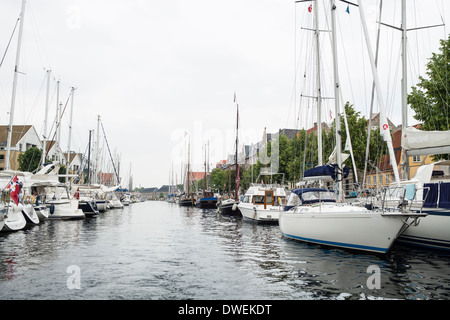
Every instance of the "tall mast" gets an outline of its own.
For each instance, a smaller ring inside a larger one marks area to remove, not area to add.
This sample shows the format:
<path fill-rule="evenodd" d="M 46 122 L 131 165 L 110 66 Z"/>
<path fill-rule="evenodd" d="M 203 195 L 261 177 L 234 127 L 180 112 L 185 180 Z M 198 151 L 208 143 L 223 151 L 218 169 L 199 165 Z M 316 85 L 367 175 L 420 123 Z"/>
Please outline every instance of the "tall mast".
<path fill-rule="evenodd" d="M 47 70 L 47 82 L 46 101 L 45 116 L 44 123 L 43 142 L 42 157 L 41 162 L 42 168 L 44 165 L 47 152 L 47 138 L 48 140 L 47 133 L 47 123 L 48 119 L 49 99 L 49 94 L 50 80 L 51 70 Z"/>
<path fill-rule="evenodd" d="M 406 32 L 407 34 L 406 23 L 406 1 L 402 0 L 402 20 L 401 24 L 402 28 L 402 74 L 401 89 L 402 87 L 402 132 L 404 132 L 408 124 L 407 103 L 407 70 L 406 51 L 407 39 Z M 402 149 L 403 167 L 402 175 L 403 179 L 409 179 L 409 163 L 407 155 L 406 149 Z"/>
<path fill-rule="evenodd" d="M 57 160 L 61 162 L 61 158 L 60 137 L 61 117 L 61 108 L 62 106 L 59 101 L 59 96 L 60 82 L 58 79 L 57 84 L 57 97 L 56 101 L 57 105 L 56 112 L 56 120 L 57 124 L 56 129 L 56 150 Z"/>
<path fill-rule="evenodd" d="M 335 14 L 336 8 L 334 0 L 331 0 L 332 22 L 332 42 L 333 60 L 334 82 L 334 88 L 335 110 L 335 119 L 336 151 L 336 156 L 337 168 L 336 179 L 338 184 L 337 191 L 337 197 L 340 202 L 343 196 L 342 187 L 342 177 L 341 170 L 342 172 L 341 153 L 341 137 L 340 123 L 339 96 L 339 79 L 338 75 L 337 54 L 337 48 L 336 25 L 336 19 Z"/>
<path fill-rule="evenodd" d="M 10 169 L 10 154 L 12 134 L 12 128 L 14 120 L 14 113 L 16 93 L 18 71 L 20 58 L 21 44 L 22 40 L 23 28 L 25 9 L 25 5 L 26 1 L 22 0 L 22 7 L 20 15 L 20 23 L 19 28 L 18 43 L 17 47 L 15 64 L 13 85 L 12 92 L 12 96 L 10 114 L 10 118 L 8 128 L 7 147 L 6 151 L 5 168 L 6 170 Z"/>
<path fill-rule="evenodd" d="M 400 182 L 399 174 L 392 143 L 392 139 L 390 133 L 389 127 L 386 116 L 385 109 L 384 101 L 382 95 L 375 63 L 373 55 L 369 37 L 366 23 L 365 18 L 364 9 L 361 0 L 358 0 L 359 9 L 367 48 L 376 90 L 377 94 L 377 99 L 380 106 L 380 132 L 383 138 L 386 142 L 388 147 L 391 165 L 393 169 L 396 183 Z"/>
<path fill-rule="evenodd" d="M 240 180 L 239 173 L 238 152 L 238 141 L 239 117 L 239 113 L 238 104 L 236 104 L 237 106 L 237 111 L 236 130 L 236 155 L 235 153 L 236 161 L 236 186 L 235 197 L 235 201 L 238 201 L 239 199 L 239 184 Z"/>
<path fill-rule="evenodd" d="M 95 170 L 95 181 L 96 183 L 100 183 L 99 178 L 99 152 L 100 134 L 100 115 L 98 115 L 97 128 L 97 132 L 96 147 L 96 151 Z"/>
<path fill-rule="evenodd" d="M 70 163 L 70 159 L 71 149 L 70 151 L 71 145 L 71 138 L 72 124 L 73 114 L 74 94 L 75 89 L 73 86 L 71 89 L 71 108 L 70 121 L 69 128 L 68 149 L 67 153 L 68 153 L 67 159 L 66 174 L 66 178 L 65 182 L 68 183 L 69 171 Z"/>
<path fill-rule="evenodd" d="M 315 8 L 314 12 L 315 16 L 314 24 L 315 26 L 316 52 L 316 80 L 317 102 L 317 110 L 318 142 L 318 166 L 322 166 L 323 162 L 322 155 L 322 129 L 321 122 L 322 115 L 321 104 L 322 96 L 321 98 L 320 77 L 320 57 L 319 50 L 320 46 L 319 41 L 319 9 L 318 5 L 319 1 L 315 1 Z"/>

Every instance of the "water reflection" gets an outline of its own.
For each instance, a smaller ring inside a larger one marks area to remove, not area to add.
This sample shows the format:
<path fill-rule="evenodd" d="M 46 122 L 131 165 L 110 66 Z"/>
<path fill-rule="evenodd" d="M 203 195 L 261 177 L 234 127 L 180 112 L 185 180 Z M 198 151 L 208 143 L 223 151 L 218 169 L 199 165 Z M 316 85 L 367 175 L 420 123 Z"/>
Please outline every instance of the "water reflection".
<path fill-rule="evenodd" d="M 63 299 L 380 299 L 448 299 L 450 292 L 450 256 L 396 245 L 388 255 L 381 256 L 328 248 L 289 240 L 283 237 L 277 225 L 261 225 L 245 221 L 239 217 L 222 215 L 213 210 L 183 207 L 163 202 L 145 202 L 102 213 L 96 218 L 72 221 L 47 221 L 28 230 L 0 235 L 0 298 Z M 81 290 L 67 289 L 67 267 L 77 265 L 81 271 Z M 380 267 L 380 289 L 368 289 L 368 267 L 374 265 Z"/>

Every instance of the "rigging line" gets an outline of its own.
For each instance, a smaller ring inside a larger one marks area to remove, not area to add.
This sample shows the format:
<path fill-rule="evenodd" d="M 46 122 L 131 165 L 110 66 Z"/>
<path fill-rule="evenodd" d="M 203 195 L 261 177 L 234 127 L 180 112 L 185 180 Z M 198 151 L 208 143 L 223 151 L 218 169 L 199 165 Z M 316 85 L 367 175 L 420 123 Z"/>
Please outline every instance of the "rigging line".
<path fill-rule="evenodd" d="M 109 144 L 107 140 L 105 131 L 103 125 L 102 121 L 100 121 L 100 122 L 104 136 L 107 147 L 112 163 L 114 171 L 116 175 L 117 181 L 120 185 L 121 184 L 119 178 L 115 165 L 110 149 Z"/>
<path fill-rule="evenodd" d="M 53 135 L 52 140 L 54 140 L 57 132 L 58 127 L 61 125 L 61 121 L 58 121 L 58 125 L 55 127 L 55 131 Z M 61 113 L 61 119 L 67 106 L 70 98 L 70 93 L 67 99 L 66 103 L 62 112 Z M 46 157 L 47 157 L 49 150 L 46 150 Z M 57 114 L 56 117 L 58 116 Z M 50 134 L 49 135 L 50 137 Z"/>
<path fill-rule="evenodd" d="M 19 18 L 17 18 L 13 31 L 7 45 L 1 61 L 0 64 L 0 69 L 2 65 L 7 52 L 9 47 L 14 34 L 18 23 L 20 20 L 20 15 Z"/>

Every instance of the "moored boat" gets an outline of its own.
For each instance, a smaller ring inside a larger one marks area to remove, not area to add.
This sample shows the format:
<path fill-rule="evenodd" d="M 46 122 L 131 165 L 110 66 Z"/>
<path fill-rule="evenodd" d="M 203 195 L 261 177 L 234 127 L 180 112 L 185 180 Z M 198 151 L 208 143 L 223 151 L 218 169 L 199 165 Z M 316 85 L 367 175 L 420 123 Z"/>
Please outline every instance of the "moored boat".
<path fill-rule="evenodd" d="M 237 205 L 244 219 L 259 222 L 277 223 L 280 213 L 283 209 L 283 205 L 286 199 L 286 194 L 285 189 L 278 185 L 266 184 L 252 184 L 244 196 L 243 200 Z"/>
<path fill-rule="evenodd" d="M 386 253 L 400 234 L 409 226 L 405 221 L 409 218 L 417 219 L 426 216 L 426 213 L 415 213 L 411 212 L 405 213 L 399 210 L 369 209 L 363 206 L 337 202 L 333 191 L 320 188 L 304 188 L 292 190 L 284 211 L 280 214 L 279 225 L 283 236 L 295 240 L 342 248 L 380 253 Z"/>

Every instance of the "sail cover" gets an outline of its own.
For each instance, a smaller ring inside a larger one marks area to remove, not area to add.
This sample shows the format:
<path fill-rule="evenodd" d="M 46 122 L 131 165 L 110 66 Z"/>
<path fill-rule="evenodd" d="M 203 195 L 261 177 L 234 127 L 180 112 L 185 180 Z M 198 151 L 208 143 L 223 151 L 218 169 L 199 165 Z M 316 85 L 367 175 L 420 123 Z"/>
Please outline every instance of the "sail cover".
<path fill-rule="evenodd" d="M 310 179 L 315 179 L 313 178 L 322 179 L 331 178 L 332 180 L 336 180 L 337 166 L 336 164 L 327 164 L 327 165 L 315 167 L 304 172 L 304 178 L 309 180 Z M 349 174 L 349 167 L 344 167 L 343 170 L 343 178 L 346 178 Z"/>
<path fill-rule="evenodd" d="M 424 131 L 417 129 L 414 127 L 408 127 L 403 130 L 402 136 L 402 148 L 408 150 L 423 150 L 422 154 L 433 154 L 428 152 L 427 153 L 427 149 L 434 148 L 445 148 L 440 150 L 436 152 L 446 153 L 446 147 L 450 147 L 450 130 L 444 131 Z"/>

